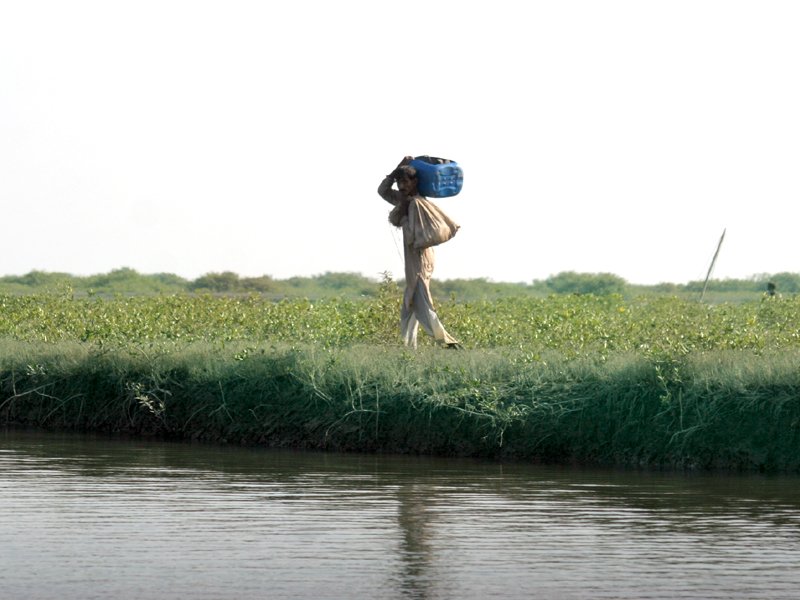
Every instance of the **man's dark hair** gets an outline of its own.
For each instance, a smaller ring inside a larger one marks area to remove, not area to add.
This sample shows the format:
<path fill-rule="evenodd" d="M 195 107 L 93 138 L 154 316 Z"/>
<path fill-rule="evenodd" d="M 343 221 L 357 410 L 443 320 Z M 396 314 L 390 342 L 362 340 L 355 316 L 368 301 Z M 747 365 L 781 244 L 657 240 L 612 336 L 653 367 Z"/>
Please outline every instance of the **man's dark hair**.
<path fill-rule="evenodd" d="M 405 165 L 396 168 L 392 173 L 392 177 L 396 180 L 401 179 L 411 180 L 416 178 L 417 172 L 415 168 L 407 165 Z"/>

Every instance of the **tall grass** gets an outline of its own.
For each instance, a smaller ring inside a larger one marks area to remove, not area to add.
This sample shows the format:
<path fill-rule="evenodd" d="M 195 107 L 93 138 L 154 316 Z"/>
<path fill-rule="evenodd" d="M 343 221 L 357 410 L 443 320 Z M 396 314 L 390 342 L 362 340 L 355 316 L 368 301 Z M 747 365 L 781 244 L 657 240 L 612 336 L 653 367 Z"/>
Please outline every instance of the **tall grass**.
<path fill-rule="evenodd" d="M 125 348 L 75 342 L 48 344 L 4 340 L 0 345 L 0 422 L 64 429 L 122 432 L 234 443 L 352 451 L 420 453 L 543 461 L 794 472 L 800 471 L 800 349 L 779 353 L 726 350 L 676 357 L 621 353 L 602 361 L 592 358 L 569 358 L 560 352 L 544 350 L 536 361 L 524 350 L 506 348 L 448 352 L 426 347 L 414 353 L 395 346 L 354 344 L 339 348 L 310 344 L 190 343 L 179 347 L 167 342 Z"/>

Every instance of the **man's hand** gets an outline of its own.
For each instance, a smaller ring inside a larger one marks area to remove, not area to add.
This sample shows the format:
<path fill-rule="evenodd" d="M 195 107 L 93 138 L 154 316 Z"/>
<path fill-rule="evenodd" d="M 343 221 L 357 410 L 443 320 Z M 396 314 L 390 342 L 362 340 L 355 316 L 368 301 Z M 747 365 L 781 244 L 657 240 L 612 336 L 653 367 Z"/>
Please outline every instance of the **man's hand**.
<path fill-rule="evenodd" d="M 410 162 L 414 160 L 414 156 L 406 156 L 399 162 L 398 167 L 404 166 L 409 164 Z"/>

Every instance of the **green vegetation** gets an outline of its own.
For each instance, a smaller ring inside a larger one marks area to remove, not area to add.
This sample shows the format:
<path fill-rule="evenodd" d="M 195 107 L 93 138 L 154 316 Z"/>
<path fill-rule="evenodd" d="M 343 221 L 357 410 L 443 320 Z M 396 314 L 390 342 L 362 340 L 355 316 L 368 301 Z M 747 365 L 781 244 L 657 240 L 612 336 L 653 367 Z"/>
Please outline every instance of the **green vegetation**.
<path fill-rule="evenodd" d="M 297 277 L 281 280 L 265 275 L 258 277 L 242 277 L 232 272 L 208 273 L 192 281 L 167 273 L 145 275 L 127 267 L 109 273 L 82 277 L 61 273 L 31 272 L 25 275 L 0 277 L 0 294 L 32 294 L 69 292 L 81 296 L 202 294 L 235 295 L 259 294 L 273 299 L 288 298 L 351 298 L 376 297 L 379 291 L 380 280 L 353 273 L 326 273 L 310 277 Z M 645 295 L 673 296 L 686 299 L 699 299 L 704 281 L 695 281 L 684 284 L 663 283 L 650 286 L 630 284 L 618 276 L 608 273 L 597 274 L 562 272 L 543 280 L 513 283 L 474 279 L 434 280 L 431 288 L 436 297 L 457 299 L 462 302 L 517 297 L 546 297 L 553 294 L 590 294 L 598 296 L 616 294 L 629 298 Z M 800 292 L 800 273 L 779 273 L 774 275 L 760 274 L 747 279 L 710 280 L 705 298 L 709 303 L 757 300 L 765 291 L 768 280 L 774 282 L 782 295 L 793 295 Z"/>
<path fill-rule="evenodd" d="M 384 344 L 396 341 L 401 289 L 389 279 L 379 286 L 376 297 L 356 300 L 341 298 L 271 300 L 258 294 L 221 296 L 187 294 L 163 296 L 74 297 L 68 294 L 12 295 L 0 296 L 0 338 L 35 342 L 78 341 L 118 347 L 159 341 L 227 343 L 235 341 L 258 343 L 311 343 L 331 348 L 354 344 Z M 646 356 L 666 354 L 674 356 L 719 350 L 748 350 L 756 353 L 794 348 L 800 343 L 797 316 L 800 305 L 800 296 L 716 305 L 649 295 L 626 301 L 622 296 L 554 295 L 547 297 L 515 297 L 470 302 L 440 301 L 438 311 L 449 328 L 472 349 L 511 348 L 532 354 L 550 349 L 569 358 L 589 358 L 600 361 L 614 354 L 633 352 Z"/>
<path fill-rule="evenodd" d="M 398 346 L 399 287 L 387 279 L 368 298 L 271 299 L 261 294 L 237 295 L 192 294 L 101 297 L 56 293 L 0 296 L 0 422 L 83 430 L 119 431 L 206 440 L 325 449 L 465 455 L 541 461 L 574 461 L 613 464 L 800 472 L 800 296 L 713 305 L 663 296 L 579 295 L 523 296 L 469 301 L 443 300 L 438 309 L 449 329 L 468 346 L 464 352 L 435 349 L 426 335 L 417 353 Z"/>

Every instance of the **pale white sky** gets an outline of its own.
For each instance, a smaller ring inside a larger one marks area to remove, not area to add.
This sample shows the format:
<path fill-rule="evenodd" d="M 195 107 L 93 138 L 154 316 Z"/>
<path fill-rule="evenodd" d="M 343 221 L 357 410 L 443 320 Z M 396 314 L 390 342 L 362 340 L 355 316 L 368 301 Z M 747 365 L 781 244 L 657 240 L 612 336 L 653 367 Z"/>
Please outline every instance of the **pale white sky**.
<path fill-rule="evenodd" d="M 403 276 L 399 239 L 387 221 L 388 206 L 375 193 L 380 180 L 406 154 L 428 154 L 458 160 L 466 175 L 462 194 L 436 202 L 463 227 L 453 240 L 437 249 L 436 279 L 473 278 L 528 282 L 564 271 L 615 273 L 633 283 L 683 282 L 704 278 L 722 231 L 728 229 L 713 275 L 717 278 L 800 270 L 798 228 L 800 181 L 800 1 L 492 1 L 488 2 L 382 1 L 84 1 L 0 0 L 0 276 L 38 270 L 91 274 L 128 266 L 143 273 L 172 272 L 191 279 L 213 270 L 283 278 L 341 271 L 376 277 L 384 270 Z"/>

